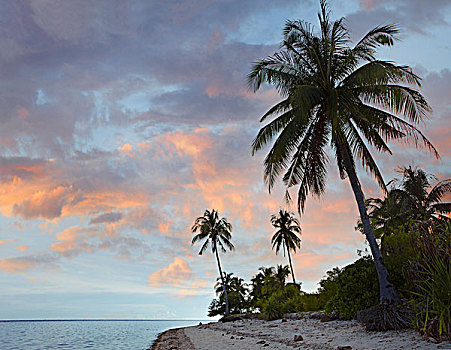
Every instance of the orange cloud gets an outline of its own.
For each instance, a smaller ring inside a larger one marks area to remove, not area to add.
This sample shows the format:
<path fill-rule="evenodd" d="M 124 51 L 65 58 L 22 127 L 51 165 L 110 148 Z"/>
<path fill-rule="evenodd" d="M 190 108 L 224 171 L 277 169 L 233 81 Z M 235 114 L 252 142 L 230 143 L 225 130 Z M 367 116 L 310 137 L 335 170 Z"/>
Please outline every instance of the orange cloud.
<path fill-rule="evenodd" d="M 33 261 L 23 258 L 6 258 L 0 260 L 0 271 L 1 271 L 9 273 L 15 273 L 23 271 L 33 266 L 34 265 Z"/>
<path fill-rule="evenodd" d="M 61 242 L 58 242 L 51 244 L 50 248 L 55 251 L 60 253 L 64 253 L 66 252 L 75 250 L 77 247 L 77 238 L 84 233 L 84 229 L 75 225 L 64 230 L 60 233 L 55 236 Z"/>
<path fill-rule="evenodd" d="M 22 245 L 21 246 L 17 246 L 16 249 L 20 251 L 26 251 L 28 248 L 28 246 Z"/>
<path fill-rule="evenodd" d="M 170 285 L 176 287 L 184 285 L 188 279 L 192 277 L 193 271 L 187 262 L 179 257 L 175 257 L 173 262 L 167 267 L 156 271 L 148 275 L 148 287 L 157 287 L 165 285 Z"/>
<path fill-rule="evenodd" d="M 131 157 L 133 156 L 133 146 L 130 144 L 127 143 L 122 146 L 118 147 L 118 151 L 122 154 Z"/>

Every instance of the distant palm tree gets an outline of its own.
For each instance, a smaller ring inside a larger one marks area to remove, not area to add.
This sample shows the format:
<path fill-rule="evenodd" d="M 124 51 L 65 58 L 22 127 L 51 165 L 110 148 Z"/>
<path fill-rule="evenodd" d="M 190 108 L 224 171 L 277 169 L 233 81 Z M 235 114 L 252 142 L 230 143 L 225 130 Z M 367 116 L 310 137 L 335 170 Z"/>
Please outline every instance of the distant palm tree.
<path fill-rule="evenodd" d="M 273 267 L 260 267 L 258 272 L 255 276 L 251 278 L 251 282 L 252 290 L 251 295 L 256 299 L 260 299 L 264 295 L 266 295 L 268 290 L 273 288 L 275 284 L 274 272 L 275 268 Z"/>
<path fill-rule="evenodd" d="M 281 287 L 284 287 L 287 278 L 290 274 L 290 269 L 288 265 L 283 266 L 282 264 L 278 264 L 276 268 L 276 270 L 274 274 L 275 279 L 276 279 Z"/>
<path fill-rule="evenodd" d="M 392 46 L 399 31 L 395 25 L 380 26 L 369 31 L 354 47 L 350 47 L 350 35 L 343 18 L 332 22 L 326 1 L 320 0 L 321 10 L 319 14 L 320 33 L 315 32 L 312 25 L 303 21 L 287 21 L 283 31 L 284 37 L 279 52 L 254 64 L 248 76 L 249 87 L 256 92 L 264 82 L 275 87 L 283 99 L 264 114 L 260 121 L 274 116 L 273 120 L 261 128 L 252 145 L 252 155 L 270 143 L 271 149 L 265 159 L 264 178 L 270 192 L 281 173 L 286 189 L 286 200 L 290 200 L 289 189 L 299 185 L 297 194 L 298 212 L 302 212 L 309 193 L 320 196 L 325 192 L 327 169 L 329 158 L 325 148 L 330 145 L 334 153 L 341 178 L 348 177 L 359 209 L 364 232 L 370 246 L 379 279 L 380 299 L 382 303 L 398 302 L 399 298 L 393 286 L 388 279 L 388 273 L 371 227 L 365 204 L 364 196 L 356 171 L 356 161 L 361 162 L 365 169 L 370 172 L 386 192 L 386 187 L 379 169 L 370 152 L 367 145 L 374 146 L 378 151 L 392 153 L 386 141 L 393 140 L 412 141 L 417 147 L 421 143 L 438 158 L 438 154 L 432 143 L 415 127 L 427 116 L 431 109 L 426 100 L 414 87 L 420 85 L 420 78 L 412 72 L 411 68 L 375 58 L 376 48 L 381 45 Z"/>
<path fill-rule="evenodd" d="M 228 292 L 234 292 L 242 298 L 244 299 L 246 296 L 248 291 L 248 287 L 246 283 L 244 283 L 244 279 L 238 277 L 233 275 L 233 273 L 228 273 L 224 272 L 224 283 Z M 221 280 L 218 276 L 215 286 L 215 291 L 216 295 L 220 295 L 224 293 L 224 287 Z"/>
<path fill-rule="evenodd" d="M 224 273 L 224 283 L 226 287 L 230 305 L 229 306 L 232 313 L 242 313 L 247 309 L 248 303 L 246 298 L 248 293 L 248 286 L 243 279 L 236 276 L 231 273 Z M 215 293 L 219 296 L 219 300 L 225 300 L 225 296 L 224 287 L 220 278 L 218 276 L 215 286 Z"/>
<path fill-rule="evenodd" d="M 271 215 L 271 222 L 273 227 L 277 229 L 273 236 L 271 240 L 272 245 L 272 249 L 276 248 L 276 255 L 282 246 L 284 254 L 287 253 L 292 276 L 294 285 L 296 284 L 294 272 L 291 259 L 290 251 L 296 252 L 297 249 L 300 248 L 301 243 L 301 239 L 296 235 L 301 233 L 301 229 L 299 225 L 299 221 L 294 217 L 294 213 L 293 213 L 280 209 L 278 215 Z"/>
<path fill-rule="evenodd" d="M 192 244 L 194 244 L 198 241 L 205 241 L 202 246 L 198 255 L 202 255 L 208 248 L 210 244 L 212 252 L 216 257 L 219 273 L 224 289 L 225 301 L 226 305 L 225 312 L 226 317 L 229 313 L 229 308 L 228 304 L 227 291 L 221 266 L 218 251 L 218 246 L 225 253 L 227 248 L 232 251 L 235 248 L 231 242 L 231 237 L 232 225 L 228 222 L 226 218 L 219 218 L 218 212 L 214 209 L 211 211 L 205 210 L 204 215 L 196 219 L 194 224 L 191 229 L 192 233 L 200 232 L 192 238 Z"/>

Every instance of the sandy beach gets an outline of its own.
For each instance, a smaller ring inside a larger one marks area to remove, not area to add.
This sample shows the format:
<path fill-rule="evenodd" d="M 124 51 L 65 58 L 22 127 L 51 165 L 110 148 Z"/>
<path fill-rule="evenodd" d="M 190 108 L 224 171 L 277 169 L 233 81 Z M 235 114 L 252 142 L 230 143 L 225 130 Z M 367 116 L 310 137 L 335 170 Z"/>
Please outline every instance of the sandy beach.
<path fill-rule="evenodd" d="M 451 349 L 451 342 L 434 343 L 426 341 L 414 330 L 378 332 L 366 332 L 362 326 L 356 321 L 340 321 L 322 322 L 316 319 L 303 318 L 296 320 L 279 320 L 273 321 L 251 320 L 242 320 L 226 323 L 216 322 L 195 326 L 170 330 L 162 333 L 153 345 L 151 350 L 187 349 L 185 350 L 238 349 L 248 350 L 259 349 L 293 349 L 358 350 L 369 349 L 373 350 L 402 349 L 408 350 L 413 349 Z"/>

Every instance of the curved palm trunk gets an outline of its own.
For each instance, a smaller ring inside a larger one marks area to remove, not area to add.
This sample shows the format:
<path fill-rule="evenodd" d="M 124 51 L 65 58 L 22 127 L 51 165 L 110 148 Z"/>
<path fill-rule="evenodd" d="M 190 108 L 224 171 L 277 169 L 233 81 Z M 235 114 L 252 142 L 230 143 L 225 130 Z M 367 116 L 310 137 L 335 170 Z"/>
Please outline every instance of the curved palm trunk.
<path fill-rule="evenodd" d="M 227 291 L 223 274 L 222 270 L 218 253 L 217 248 L 215 243 L 214 245 L 214 249 L 217 261 L 219 271 L 221 279 L 224 292 L 225 300 L 225 316 L 228 316 L 229 314 L 229 309 L 228 300 Z"/>
<path fill-rule="evenodd" d="M 287 251 L 290 267 L 293 280 L 293 283 L 296 284 L 294 272 L 291 259 L 290 252 L 288 248 L 287 247 Z"/>
<path fill-rule="evenodd" d="M 362 190 L 354 168 L 351 163 L 348 152 L 341 147 L 340 151 L 344 161 L 344 165 L 349 178 L 354 195 L 356 199 L 363 227 L 364 233 L 369 244 L 375 264 L 379 282 L 380 298 L 381 304 L 399 304 L 399 297 L 393 285 L 388 280 L 388 272 L 384 264 L 382 256 L 377 243 L 369 220 Z"/>

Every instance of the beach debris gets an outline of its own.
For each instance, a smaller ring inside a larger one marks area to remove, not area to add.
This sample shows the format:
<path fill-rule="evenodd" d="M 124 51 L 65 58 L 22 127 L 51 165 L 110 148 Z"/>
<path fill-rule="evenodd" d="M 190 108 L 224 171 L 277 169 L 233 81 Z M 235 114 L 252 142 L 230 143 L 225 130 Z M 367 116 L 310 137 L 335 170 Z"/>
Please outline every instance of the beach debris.
<path fill-rule="evenodd" d="M 266 343 L 265 340 L 261 340 L 256 343 L 257 344 L 265 344 Z"/>
<path fill-rule="evenodd" d="M 352 347 L 348 345 L 349 346 L 339 346 L 338 345 L 337 350 L 352 350 Z"/>
<path fill-rule="evenodd" d="M 294 335 L 294 341 L 302 341 L 304 340 L 302 335 Z"/>
<path fill-rule="evenodd" d="M 287 320 L 286 318 L 282 318 L 281 322 L 283 323 L 288 321 Z"/>
<path fill-rule="evenodd" d="M 338 313 L 334 311 L 330 314 L 324 314 L 320 319 L 321 322 L 328 322 L 333 321 L 339 319 L 339 317 Z"/>
<path fill-rule="evenodd" d="M 325 316 L 325 312 L 323 311 L 317 311 L 319 312 L 314 312 L 309 314 L 308 317 L 308 318 L 315 319 L 320 319 Z"/>

